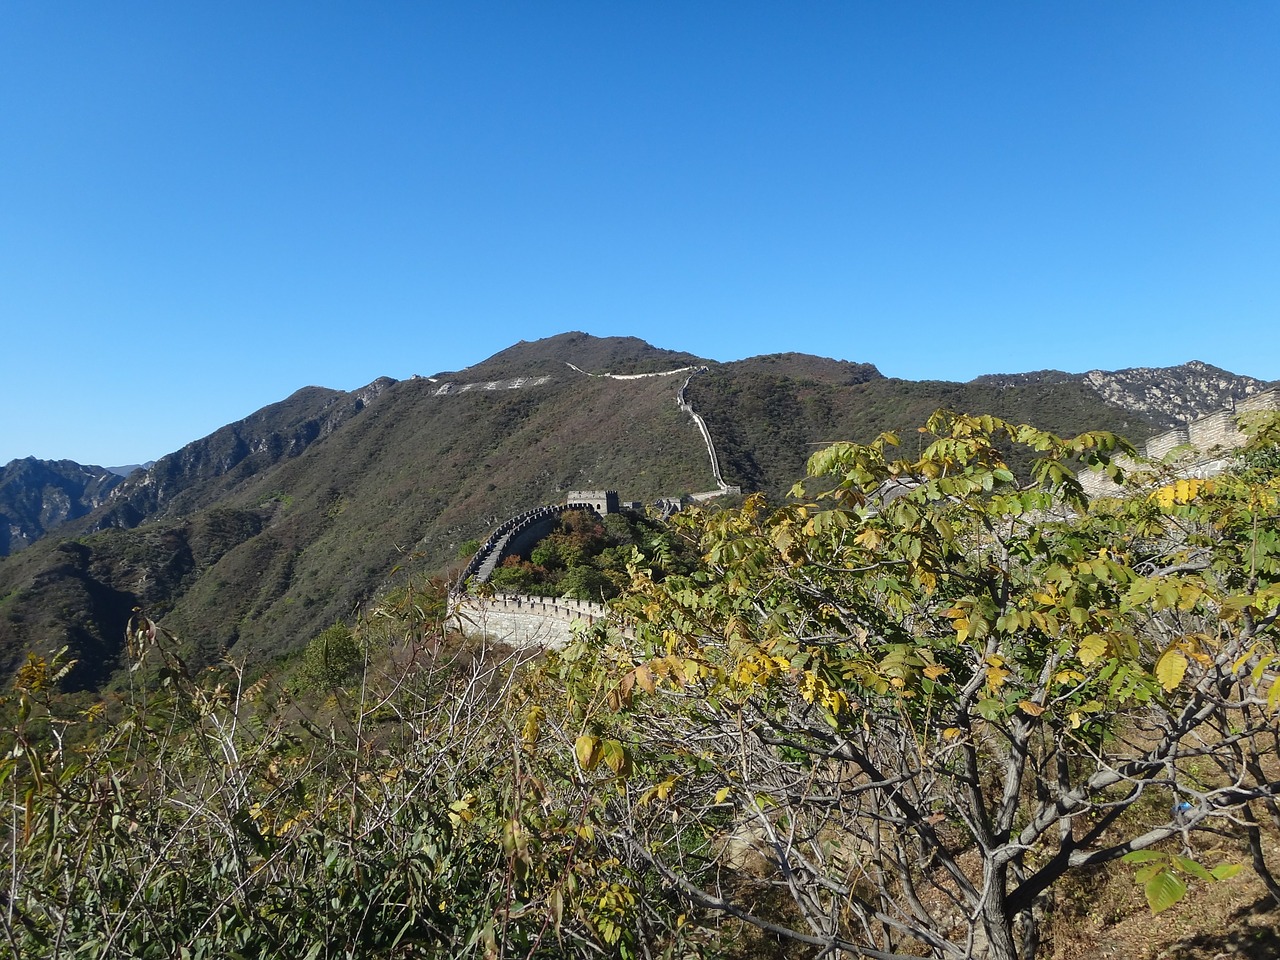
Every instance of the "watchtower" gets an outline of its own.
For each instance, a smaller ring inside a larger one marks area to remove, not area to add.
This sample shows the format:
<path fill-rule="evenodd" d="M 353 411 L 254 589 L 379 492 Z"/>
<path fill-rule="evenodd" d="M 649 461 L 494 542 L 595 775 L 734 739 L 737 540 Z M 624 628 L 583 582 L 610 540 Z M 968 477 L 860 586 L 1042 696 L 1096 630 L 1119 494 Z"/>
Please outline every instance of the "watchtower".
<path fill-rule="evenodd" d="M 602 516 L 620 511 L 620 502 L 618 492 L 613 490 L 583 490 L 568 492 L 566 504 L 570 506 L 577 506 L 588 507 Z"/>

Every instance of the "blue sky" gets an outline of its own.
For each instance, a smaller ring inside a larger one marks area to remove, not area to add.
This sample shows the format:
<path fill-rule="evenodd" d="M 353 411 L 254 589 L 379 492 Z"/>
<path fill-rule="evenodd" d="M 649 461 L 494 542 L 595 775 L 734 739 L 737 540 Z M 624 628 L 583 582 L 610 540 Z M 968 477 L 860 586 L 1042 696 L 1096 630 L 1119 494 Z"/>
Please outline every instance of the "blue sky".
<path fill-rule="evenodd" d="M 571 330 L 636 337 L 721 360 L 792 349 L 876 364 L 887 376 L 965 380 L 986 372 L 1169 365 L 1196 358 L 1263 379 L 1280 379 L 1280 3 L 620 3 L 4 2 L 0 11 L 0 349 L 7 398 L 0 426 L 0 463 L 25 455 L 113 465 L 155 458 L 310 383 L 350 390 L 383 375 L 400 378 L 470 365 L 513 343 Z"/>

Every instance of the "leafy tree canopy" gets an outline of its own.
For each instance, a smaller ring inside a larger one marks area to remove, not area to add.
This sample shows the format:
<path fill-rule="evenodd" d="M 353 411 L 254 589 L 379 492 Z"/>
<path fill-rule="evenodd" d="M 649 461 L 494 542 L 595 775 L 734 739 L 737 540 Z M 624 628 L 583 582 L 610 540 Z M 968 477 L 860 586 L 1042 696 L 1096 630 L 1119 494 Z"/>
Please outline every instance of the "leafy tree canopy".
<path fill-rule="evenodd" d="M 626 744 L 626 798 L 614 804 L 616 836 L 691 901 L 821 949 L 871 956 L 1030 958 L 1037 955 L 1037 917 L 1060 879 L 1073 871 L 1131 856 L 1154 910 L 1181 897 L 1187 879 L 1220 880 L 1234 868 L 1199 862 L 1212 826 L 1243 823 L 1258 868 L 1280 900 L 1258 843 L 1255 807 L 1276 814 L 1274 770 L 1263 761 L 1277 750 L 1276 618 L 1280 607 L 1280 481 L 1263 451 L 1276 441 L 1276 420 L 1254 423 L 1248 471 L 1202 480 L 1137 470 L 1125 479 L 1113 457 L 1134 452 L 1110 433 L 1089 433 L 1068 439 L 998 419 L 940 413 L 930 419 L 918 457 L 895 457 L 899 440 L 889 433 L 866 445 L 839 443 L 814 454 L 790 501 L 773 509 L 757 496 L 735 511 L 684 514 L 676 521 L 704 558 L 696 572 L 659 579 L 638 568 L 620 606 L 635 625 L 635 638 L 570 649 L 563 673 L 587 715 L 578 754 L 584 769 L 599 763 L 604 743 Z M 1079 463 L 1126 481 L 1124 498 L 1087 503 L 1074 472 Z M 1010 447 L 1034 457 L 1030 480 L 1017 481 L 1001 451 Z M 726 881 L 726 865 L 742 866 L 744 855 L 758 863 L 756 882 Z"/>

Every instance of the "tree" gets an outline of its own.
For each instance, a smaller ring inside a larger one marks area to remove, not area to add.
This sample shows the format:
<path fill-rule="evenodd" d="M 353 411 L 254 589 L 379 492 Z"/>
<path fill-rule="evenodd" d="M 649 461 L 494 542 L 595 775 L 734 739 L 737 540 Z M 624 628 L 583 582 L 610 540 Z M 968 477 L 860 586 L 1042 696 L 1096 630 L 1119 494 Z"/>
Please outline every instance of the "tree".
<path fill-rule="evenodd" d="M 879 958 L 919 957 L 1029 960 L 1038 953 L 1039 917 L 1058 881 L 1071 872 L 1132 856 L 1156 910 L 1185 891 L 1182 875 L 1217 880 L 1232 869 L 1199 864 L 1196 852 L 1209 827 L 1241 823 L 1256 833 L 1255 806 L 1275 817 L 1279 784 L 1259 760 L 1276 750 L 1280 537 L 1274 532 L 1280 480 L 1265 469 L 1201 481 L 1135 470 L 1122 498 L 1086 503 L 1074 470 L 1087 466 L 1124 479 L 1112 456 L 1134 451 L 1111 434 L 1091 433 L 1068 439 L 998 419 L 939 413 L 929 421 L 927 446 L 917 458 L 892 458 L 898 439 L 886 433 L 869 445 L 837 444 L 814 455 L 788 503 L 772 510 L 756 495 L 735 511 L 684 514 L 677 522 L 704 554 L 699 570 L 658 581 L 639 568 L 621 606 L 635 634 L 569 650 L 571 683 L 607 675 L 608 698 L 583 685 L 577 702 L 611 704 L 610 735 L 628 748 L 626 796 L 607 799 L 616 840 L 694 903 L 827 951 Z M 1005 464 L 1020 449 L 1035 456 L 1030 478 L 1018 479 Z M 1275 423 L 1260 428 L 1254 448 L 1276 438 Z"/>
<path fill-rule="evenodd" d="M 364 661 L 364 651 L 348 626 L 339 621 L 322 631 L 307 644 L 298 673 L 299 678 L 307 687 L 320 690 L 338 687 L 350 680 Z"/>

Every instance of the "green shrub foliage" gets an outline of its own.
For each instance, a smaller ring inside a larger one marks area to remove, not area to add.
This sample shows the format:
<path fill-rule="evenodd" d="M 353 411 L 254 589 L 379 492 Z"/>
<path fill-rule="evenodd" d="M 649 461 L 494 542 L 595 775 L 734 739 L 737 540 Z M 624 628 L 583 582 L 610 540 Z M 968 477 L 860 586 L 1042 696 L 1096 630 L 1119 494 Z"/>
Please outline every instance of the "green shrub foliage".
<path fill-rule="evenodd" d="M 128 628 L 129 672 L 112 700 L 58 693 L 70 664 L 32 655 L 3 705 L 0 937 L 15 958 L 359 958 L 746 957 L 777 944 L 790 955 L 1034 960 L 1043 908 L 1064 876 L 1122 860 L 1156 911 L 1236 868 L 1210 860 L 1224 830 L 1237 836 L 1278 900 L 1257 822 L 1275 811 L 1280 605 L 1280 495 L 1274 418 L 1250 425 L 1256 436 L 1238 470 L 1204 481 L 1141 465 L 1123 474 L 1113 455 L 1133 450 L 1103 432 L 1068 439 L 993 418 L 935 414 L 912 455 L 895 458 L 896 436 L 816 452 L 806 478 L 779 507 L 753 495 L 739 509 L 681 514 L 674 529 L 574 517 L 508 575 L 559 570 L 557 589 L 619 589 L 620 628 L 598 624 L 560 654 L 537 658 L 468 645 L 447 630 L 442 593 L 403 587 L 350 628 L 336 623 L 309 644 L 294 684 L 228 664 L 193 676 L 172 638 L 139 612 Z M 1125 496 L 1087 503 L 1073 471 L 1081 463 L 1123 479 Z M 1030 464 L 1024 480 L 1005 463 L 1011 446 Z"/>

